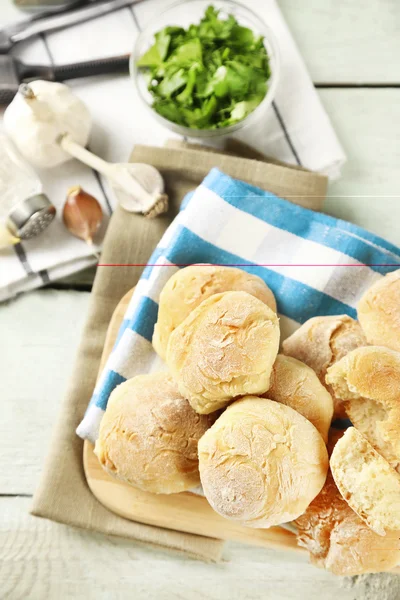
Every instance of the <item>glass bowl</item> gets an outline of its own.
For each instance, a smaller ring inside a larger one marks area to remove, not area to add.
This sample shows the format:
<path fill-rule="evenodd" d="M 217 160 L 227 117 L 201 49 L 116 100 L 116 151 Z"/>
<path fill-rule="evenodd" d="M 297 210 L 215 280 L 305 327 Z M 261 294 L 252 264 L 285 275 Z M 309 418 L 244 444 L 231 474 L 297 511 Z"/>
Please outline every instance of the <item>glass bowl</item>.
<path fill-rule="evenodd" d="M 158 122 L 174 132 L 186 137 L 199 138 L 222 137 L 233 133 L 244 127 L 253 123 L 263 114 L 273 101 L 278 82 L 280 70 L 280 60 L 278 47 L 275 36 L 260 17 L 247 7 L 233 0 L 182 0 L 171 5 L 153 18 L 139 35 L 130 58 L 130 72 L 139 96 L 146 107 Z M 268 89 L 264 98 L 256 108 L 242 120 L 229 126 L 218 129 L 196 129 L 183 126 L 168 120 L 152 109 L 153 97 L 147 88 L 146 79 L 136 65 L 137 60 L 154 44 L 154 34 L 167 26 L 181 26 L 186 28 L 191 24 L 199 23 L 204 14 L 206 9 L 210 4 L 220 11 L 222 15 L 233 14 L 240 24 L 249 28 L 259 35 L 264 36 L 264 44 L 269 55 L 271 75 L 268 81 Z"/>

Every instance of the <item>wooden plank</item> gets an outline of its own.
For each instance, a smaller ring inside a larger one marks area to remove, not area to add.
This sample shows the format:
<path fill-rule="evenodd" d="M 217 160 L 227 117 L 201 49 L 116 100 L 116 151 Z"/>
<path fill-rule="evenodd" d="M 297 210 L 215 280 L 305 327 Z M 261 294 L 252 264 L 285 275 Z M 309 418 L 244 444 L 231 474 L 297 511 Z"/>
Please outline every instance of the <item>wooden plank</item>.
<path fill-rule="evenodd" d="M 397 0 L 371 0 L 367 2 L 360 0 L 349 0 L 333 1 L 309 0 L 302 2 L 295 0 L 277 0 L 281 10 L 303 57 L 314 83 L 400 83 L 400 68 L 398 58 L 400 51 L 400 14 Z M 166 5 L 165 0 L 151 0 L 134 8 L 142 27 Z M 268 15 L 268 7 L 272 0 L 246 0 L 245 4 L 256 12 Z"/>
<path fill-rule="evenodd" d="M 328 197 L 323 208 L 329 213 L 362 226 L 398 245 L 400 244 L 399 222 L 400 214 L 400 187 L 399 176 L 400 154 L 400 89 L 378 89 L 374 90 L 320 90 L 320 95 L 349 159 L 343 170 L 342 178 L 331 184 L 328 190 Z"/>
<path fill-rule="evenodd" d="M 224 597 L 233 600 L 338 600 L 362 600 L 384 597 L 366 595 L 382 580 L 382 576 L 351 578 L 336 577 L 309 564 L 305 555 L 252 547 L 237 543 L 228 543 L 224 553 L 224 561 L 218 565 L 204 563 L 173 553 L 145 546 L 132 541 L 75 529 L 28 515 L 30 498 L 0 498 L 0 597 L 5 600 L 37 600 L 50 599 L 121 600 L 133 597 L 142 600 L 174 600 L 178 598 L 196 600 L 219 600 Z M 384 575 L 385 600 L 398 599 L 398 576 Z"/>
<path fill-rule="evenodd" d="M 234 540 L 258 546 L 296 551 L 300 550 L 297 545 L 295 534 L 279 527 L 273 527 L 269 529 L 252 529 L 241 526 L 233 521 L 229 521 L 214 512 L 204 497 L 187 492 L 178 494 L 162 495 L 147 493 L 114 479 L 103 470 L 93 452 L 93 446 L 85 441 L 83 457 L 86 475 L 90 489 L 98 500 L 111 511 L 125 518 L 147 524 L 175 530 L 227 540 Z"/>
<path fill-rule="evenodd" d="M 325 1 L 313 0 L 302 2 L 295 0 L 277 0 L 297 43 L 314 83 L 400 83 L 400 67 L 398 59 L 400 49 L 400 16 L 398 0 L 371 0 L 367 2 L 360 0 Z"/>
<path fill-rule="evenodd" d="M 1 371 L 0 384 L 1 409 L 0 430 L 0 493 L 33 493 L 47 450 L 58 409 L 67 385 L 85 318 L 90 294 L 83 292 L 41 290 L 24 295 L 0 307 L 0 329 L 1 333 L 0 356 Z"/>

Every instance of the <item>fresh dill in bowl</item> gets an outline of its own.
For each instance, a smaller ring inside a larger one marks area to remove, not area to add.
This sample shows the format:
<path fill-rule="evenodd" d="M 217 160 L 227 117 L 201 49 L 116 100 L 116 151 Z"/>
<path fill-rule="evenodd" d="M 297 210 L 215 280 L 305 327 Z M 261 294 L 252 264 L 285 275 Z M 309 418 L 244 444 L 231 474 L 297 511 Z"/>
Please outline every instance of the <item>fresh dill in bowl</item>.
<path fill-rule="evenodd" d="M 269 79 L 271 74 L 268 54 L 264 44 L 264 38 L 246 27 L 240 25 L 232 14 L 223 19 L 213 6 L 209 6 L 199 24 L 192 24 L 187 28 L 168 26 L 155 34 L 155 42 L 149 49 L 136 63 L 139 69 L 145 71 L 148 83 L 148 89 L 153 98 L 152 108 L 163 117 L 179 125 L 194 129 L 215 129 L 227 127 L 241 121 L 259 105 L 267 93 Z"/>

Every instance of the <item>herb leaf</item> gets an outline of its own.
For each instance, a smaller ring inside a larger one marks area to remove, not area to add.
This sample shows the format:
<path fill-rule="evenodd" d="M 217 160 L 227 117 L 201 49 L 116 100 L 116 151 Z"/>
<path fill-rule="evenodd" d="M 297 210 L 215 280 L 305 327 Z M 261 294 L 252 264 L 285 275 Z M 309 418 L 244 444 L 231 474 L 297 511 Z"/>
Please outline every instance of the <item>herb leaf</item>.
<path fill-rule="evenodd" d="M 169 26 L 156 34 L 154 45 L 137 61 L 137 66 L 147 72 L 149 90 L 154 97 L 153 108 L 166 119 L 193 129 L 212 129 L 225 127 L 242 120 L 256 108 L 266 95 L 270 76 L 269 58 L 262 38 L 250 29 L 239 24 L 233 15 L 223 18 L 213 6 L 209 6 L 199 24 L 193 24 L 186 30 L 180 27 Z"/>

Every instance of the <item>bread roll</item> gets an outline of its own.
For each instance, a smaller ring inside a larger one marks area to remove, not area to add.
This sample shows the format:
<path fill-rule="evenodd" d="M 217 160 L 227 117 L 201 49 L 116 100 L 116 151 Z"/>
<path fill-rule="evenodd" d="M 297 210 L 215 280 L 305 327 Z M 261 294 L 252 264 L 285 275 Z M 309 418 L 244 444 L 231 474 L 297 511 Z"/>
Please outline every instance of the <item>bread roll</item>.
<path fill-rule="evenodd" d="M 273 366 L 270 388 L 264 397 L 289 406 L 301 414 L 313 424 L 326 443 L 333 413 L 333 403 L 330 394 L 321 383 L 313 370 L 309 367 L 296 359 L 279 354 Z"/>
<path fill-rule="evenodd" d="M 319 433 L 311 423 L 290 407 L 260 397 L 248 396 L 229 406 L 199 441 L 199 462 L 201 481 L 206 498 L 217 513 L 249 527 L 266 528 L 290 521 L 302 514 L 321 489 L 325 481 L 328 467 L 328 459 L 326 447 Z"/>
<path fill-rule="evenodd" d="M 96 443 L 95 451 L 102 466 L 112 475 L 140 489 L 148 492 L 168 494 L 185 491 L 199 484 L 197 442 L 212 423 L 211 417 L 198 415 L 178 392 L 176 385 L 168 373 L 156 373 L 135 377 L 121 384 L 112 392 L 104 415 L 101 422 L 99 438 Z"/>
<path fill-rule="evenodd" d="M 400 353 L 385 348 L 373 346 L 369 346 L 354 350 L 334 365 L 328 369 L 326 380 L 333 388 L 337 397 L 343 399 L 346 412 L 355 427 L 360 430 L 379 453 L 396 469 L 400 470 Z"/>
<path fill-rule="evenodd" d="M 350 426 L 334 448 L 330 460 L 330 466 L 333 477 L 340 492 L 350 506 L 369 527 L 379 535 L 385 535 L 386 531 L 400 530 L 400 476 L 374 448 L 356 428 Z"/>
<path fill-rule="evenodd" d="M 158 317 L 153 336 L 153 345 L 157 353 L 165 360 L 168 341 L 170 335 L 181 322 L 204 300 L 214 294 L 229 291 L 245 291 L 259 299 L 276 312 L 276 302 L 272 292 L 262 279 L 238 268 L 208 265 L 193 265 L 180 270 L 171 277 L 164 287 L 160 295 Z"/>
<path fill-rule="evenodd" d="M 368 341 L 371 344 L 384 346 L 400 352 L 400 269 L 387 275 L 376 283 L 364 294 L 359 303 L 357 308 L 358 318 Z"/>
<path fill-rule="evenodd" d="M 299 545 L 307 549 L 310 554 L 311 562 L 318 567 L 326 569 L 337 575 L 350 576 L 366 573 L 373 573 L 390 570 L 400 563 L 400 532 L 391 531 L 383 537 L 373 532 L 357 515 L 342 497 L 329 470 L 324 487 L 302 515 L 295 522 L 298 531 L 297 538 Z M 332 448 L 341 432 L 331 431 L 328 451 Z"/>
<path fill-rule="evenodd" d="M 167 363 L 182 395 L 187 398 L 194 409 L 200 414 L 208 414 L 224 406 L 235 397 L 248 394 L 262 394 L 268 389 L 272 366 L 277 355 L 279 344 L 279 324 L 277 315 L 267 305 L 248 293 L 232 291 L 214 295 L 204 301 L 174 330 L 169 339 L 167 351 Z"/>
<path fill-rule="evenodd" d="M 283 354 L 291 356 L 303 362 L 315 371 L 322 384 L 326 386 L 333 399 L 334 405 L 334 418 L 346 417 L 344 409 L 339 399 L 335 396 L 334 391 L 325 381 L 326 372 L 329 367 L 355 348 L 366 345 L 367 341 L 358 322 L 346 315 L 315 317 L 305 322 L 298 330 L 283 342 Z"/>

